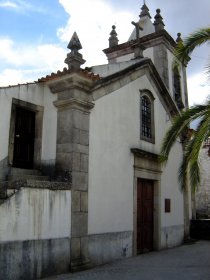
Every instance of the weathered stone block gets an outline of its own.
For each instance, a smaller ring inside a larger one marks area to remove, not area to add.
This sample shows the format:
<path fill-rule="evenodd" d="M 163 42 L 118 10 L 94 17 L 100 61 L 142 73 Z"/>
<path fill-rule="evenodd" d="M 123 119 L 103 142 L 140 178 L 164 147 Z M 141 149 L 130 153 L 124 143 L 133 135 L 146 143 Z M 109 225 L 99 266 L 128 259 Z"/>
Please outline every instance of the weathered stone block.
<path fill-rule="evenodd" d="M 84 145 L 76 144 L 73 143 L 72 147 L 72 151 L 81 153 L 82 154 L 88 154 L 89 152 L 89 147 Z"/>
<path fill-rule="evenodd" d="M 78 212 L 80 213 L 77 212 L 73 213 L 72 214 L 72 237 L 78 237 L 87 235 L 88 225 L 88 214 L 83 212 L 84 213 Z"/>
<path fill-rule="evenodd" d="M 80 130 L 80 144 L 88 146 L 89 144 L 89 132 L 84 130 Z"/>
<path fill-rule="evenodd" d="M 88 212 L 88 192 L 81 192 L 81 212 Z"/>
<path fill-rule="evenodd" d="M 87 259 L 89 257 L 88 246 L 88 238 L 87 236 L 85 237 L 81 237 L 81 255 L 82 259 Z"/>
<path fill-rule="evenodd" d="M 80 258 L 81 254 L 81 249 L 80 238 L 71 238 L 71 259 L 76 259 Z"/>
<path fill-rule="evenodd" d="M 73 147 L 72 143 L 65 143 L 63 144 L 57 144 L 57 151 L 58 155 L 60 153 L 71 153 L 73 151 Z"/>
<path fill-rule="evenodd" d="M 84 130 L 88 131 L 89 129 L 89 114 L 88 114 L 84 112 L 82 112 L 78 110 L 72 110 L 73 112 L 72 119 L 73 117 L 73 127 L 76 128 L 83 130 Z"/>
<path fill-rule="evenodd" d="M 81 154 L 80 157 L 81 161 L 80 166 L 80 170 L 83 172 L 88 172 L 88 159 L 89 159 L 88 155 L 84 154 Z"/>
<path fill-rule="evenodd" d="M 81 206 L 80 191 L 73 191 L 71 192 L 72 198 L 72 211 L 75 212 L 80 212 Z"/>
<path fill-rule="evenodd" d="M 80 153 L 74 153 L 73 151 L 72 156 L 72 171 L 80 171 Z"/>
<path fill-rule="evenodd" d="M 56 168 L 60 170 L 71 170 L 72 168 L 72 154 L 70 153 L 57 153 L 56 158 L 57 156 L 56 161 Z"/>
<path fill-rule="evenodd" d="M 79 144 L 80 142 L 80 130 L 75 128 L 73 128 L 73 140 L 72 138 L 73 142 L 74 143 L 75 143 Z"/>
<path fill-rule="evenodd" d="M 72 174 L 72 190 L 79 190 L 84 191 L 88 189 L 88 177 L 87 173 L 83 172 L 79 172 L 73 171 Z"/>

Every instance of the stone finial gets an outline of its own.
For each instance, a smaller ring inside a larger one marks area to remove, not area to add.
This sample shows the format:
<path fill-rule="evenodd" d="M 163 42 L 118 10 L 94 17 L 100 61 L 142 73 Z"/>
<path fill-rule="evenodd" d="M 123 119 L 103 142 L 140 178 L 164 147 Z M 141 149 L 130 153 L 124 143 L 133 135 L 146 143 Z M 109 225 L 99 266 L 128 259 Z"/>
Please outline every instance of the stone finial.
<path fill-rule="evenodd" d="M 64 62 L 68 65 L 68 70 L 72 69 L 76 70 L 81 68 L 79 67 L 86 62 L 83 58 L 81 53 L 77 52 L 81 49 L 82 49 L 82 46 L 76 32 L 74 32 L 74 33 L 67 47 L 67 48 L 71 50 L 71 52 L 67 54 L 67 57 Z"/>
<path fill-rule="evenodd" d="M 109 46 L 110 48 L 118 45 L 118 41 L 119 41 L 117 37 L 117 32 L 115 31 L 116 27 L 114 24 L 112 27 L 112 31 L 110 33 L 111 36 L 109 38 Z"/>
<path fill-rule="evenodd" d="M 183 41 L 181 37 L 181 33 L 177 33 L 177 37 L 176 41 L 177 43 L 182 42 L 183 42 Z"/>
<path fill-rule="evenodd" d="M 165 23 L 164 25 L 163 19 L 160 13 L 161 11 L 162 10 L 158 9 L 156 11 L 155 19 L 154 23 L 155 29 L 156 32 L 164 29 Z"/>
<path fill-rule="evenodd" d="M 141 8 L 141 12 L 139 16 L 141 18 L 145 16 L 149 16 L 147 17 L 151 18 L 149 11 L 149 9 L 145 3 L 145 0 L 144 3 L 142 7 Z"/>

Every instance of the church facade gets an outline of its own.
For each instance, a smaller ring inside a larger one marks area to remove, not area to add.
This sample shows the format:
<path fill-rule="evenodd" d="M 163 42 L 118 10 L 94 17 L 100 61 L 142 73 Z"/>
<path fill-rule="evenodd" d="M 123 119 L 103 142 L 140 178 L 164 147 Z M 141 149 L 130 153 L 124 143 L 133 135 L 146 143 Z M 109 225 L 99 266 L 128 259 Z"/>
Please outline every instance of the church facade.
<path fill-rule="evenodd" d="M 115 25 L 111 29 L 109 47 L 104 50 L 108 60 L 107 64 L 82 69 L 81 66 L 85 61 L 80 53 L 81 46 L 78 36 L 74 33 L 68 47 L 70 51 L 65 60 L 69 67 L 41 78 L 35 83 L 0 88 L 1 135 L 0 140 L 0 187 L 1 193 L 0 216 L 0 270 L 5 279 L 33 279 L 43 277 L 47 275 L 82 269 L 153 250 L 159 250 L 180 245 L 187 235 L 191 210 L 189 193 L 180 191 L 177 172 L 182 158 L 183 148 L 180 140 L 175 144 L 166 167 L 160 165 L 158 158 L 163 137 L 174 116 L 188 106 L 186 75 L 186 65 L 174 65 L 174 49 L 181 38 L 179 32 L 176 42 L 165 29 L 162 17 L 158 8 L 153 23 L 148 8 L 144 3 L 141 9 L 139 22 L 133 22 L 134 30 L 127 42 L 119 44 Z"/>

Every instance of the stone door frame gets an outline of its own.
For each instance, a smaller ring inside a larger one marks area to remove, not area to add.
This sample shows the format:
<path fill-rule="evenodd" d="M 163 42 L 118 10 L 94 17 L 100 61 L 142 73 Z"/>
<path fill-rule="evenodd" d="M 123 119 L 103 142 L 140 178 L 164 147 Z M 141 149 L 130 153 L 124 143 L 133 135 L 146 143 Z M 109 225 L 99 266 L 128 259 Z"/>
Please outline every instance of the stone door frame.
<path fill-rule="evenodd" d="M 27 110 L 35 112 L 35 130 L 34 151 L 34 168 L 40 169 L 41 165 L 41 153 L 42 139 L 42 135 L 43 119 L 44 107 L 42 106 L 37 105 L 24 101 L 14 98 L 12 100 L 12 104 L 10 122 L 9 142 L 8 153 L 8 164 L 9 166 L 13 166 L 14 145 L 15 126 L 16 108 L 16 107 L 20 107 Z"/>
<path fill-rule="evenodd" d="M 154 182 L 154 211 L 153 215 L 154 219 L 153 246 L 154 250 L 159 250 L 160 246 L 160 227 L 161 223 L 160 220 L 161 212 L 160 214 L 161 204 L 160 188 L 161 184 L 161 169 L 160 165 L 158 161 L 158 155 L 151 153 L 138 149 L 130 149 L 134 155 L 134 175 L 133 198 L 133 203 L 134 207 L 133 212 L 133 251 L 134 255 L 137 255 L 137 183 L 138 179 L 142 179 L 151 180 Z"/>

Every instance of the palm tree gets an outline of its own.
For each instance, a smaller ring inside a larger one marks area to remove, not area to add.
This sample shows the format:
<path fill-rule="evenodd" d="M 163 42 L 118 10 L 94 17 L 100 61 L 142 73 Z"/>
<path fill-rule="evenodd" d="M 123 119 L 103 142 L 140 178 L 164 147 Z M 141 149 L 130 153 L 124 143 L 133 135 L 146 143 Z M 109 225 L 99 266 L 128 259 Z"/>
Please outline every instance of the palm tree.
<path fill-rule="evenodd" d="M 199 158 L 199 153 L 203 145 L 203 143 L 210 135 L 210 100 L 206 100 L 205 104 L 197 105 L 183 111 L 176 117 L 174 119 L 171 126 L 164 137 L 161 149 L 160 156 L 160 160 L 162 163 L 166 163 L 168 159 L 169 154 L 172 147 L 178 138 L 184 139 L 184 151 L 183 160 L 179 169 L 179 179 L 182 189 L 185 189 L 187 180 L 189 174 L 190 181 L 192 190 L 196 191 L 195 190 L 198 185 L 200 181 Z M 210 42 L 210 28 L 204 28 L 190 34 L 183 42 L 181 40 L 178 44 L 176 51 L 176 58 L 183 63 L 189 59 L 189 55 L 192 53 L 195 48 L 205 43 Z M 192 121 L 198 119 L 198 124 L 197 128 L 194 132 L 193 136 L 189 137 L 189 126 Z M 207 72 L 210 79 L 210 63 L 207 66 Z"/>
<path fill-rule="evenodd" d="M 202 28 L 190 34 L 184 41 L 184 43 L 180 40 L 177 46 L 176 51 L 176 56 L 181 62 L 185 62 L 188 58 L 195 48 L 204 44 L 210 42 L 210 28 L 208 27 L 206 28 Z M 210 75 L 210 61 L 207 65 L 207 70 L 209 77 Z"/>

